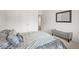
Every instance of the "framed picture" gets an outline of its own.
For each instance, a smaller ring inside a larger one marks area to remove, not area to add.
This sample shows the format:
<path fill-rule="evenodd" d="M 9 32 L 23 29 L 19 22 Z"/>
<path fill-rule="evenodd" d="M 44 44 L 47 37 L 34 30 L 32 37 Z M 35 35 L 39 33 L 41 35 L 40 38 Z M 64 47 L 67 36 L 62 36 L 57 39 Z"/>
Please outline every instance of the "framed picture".
<path fill-rule="evenodd" d="M 58 12 L 56 14 L 56 22 L 62 22 L 71 23 L 71 12 L 73 11 L 69 10 L 68 11 Z"/>

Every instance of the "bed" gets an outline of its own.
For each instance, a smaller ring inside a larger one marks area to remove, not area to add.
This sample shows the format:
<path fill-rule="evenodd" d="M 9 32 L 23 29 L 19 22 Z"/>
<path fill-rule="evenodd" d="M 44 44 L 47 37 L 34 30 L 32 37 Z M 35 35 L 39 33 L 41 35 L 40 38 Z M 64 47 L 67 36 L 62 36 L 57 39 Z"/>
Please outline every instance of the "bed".
<path fill-rule="evenodd" d="M 57 39 L 56 34 L 54 31 L 55 36 L 54 34 L 53 36 L 48 34 L 49 33 L 38 31 L 40 32 L 35 32 L 21 33 L 17 33 L 13 30 L 4 30 L 0 33 L 2 33 L 6 34 L 4 39 L 0 39 L 1 43 L 0 41 L 0 48 L 3 49 L 66 49 L 67 48 L 63 42 L 58 38 Z M 1 35 L 1 37 L 2 37 L 2 36 Z M 1 42 L 1 40 L 2 40 L 2 41 Z"/>

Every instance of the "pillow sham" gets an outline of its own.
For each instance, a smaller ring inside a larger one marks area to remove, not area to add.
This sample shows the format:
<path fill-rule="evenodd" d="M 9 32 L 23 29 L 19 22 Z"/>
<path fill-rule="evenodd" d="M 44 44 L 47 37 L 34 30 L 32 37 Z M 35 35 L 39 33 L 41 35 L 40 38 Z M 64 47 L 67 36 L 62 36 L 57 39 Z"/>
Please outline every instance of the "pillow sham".
<path fill-rule="evenodd" d="M 20 42 L 24 42 L 23 37 L 20 33 L 17 33 L 16 35 L 19 39 Z"/>
<path fill-rule="evenodd" d="M 18 46 L 20 42 L 19 43 L 19 39 L 16 35 L 16 33 L 13 29 L 10 33 L 9 31 L 9 34 L 7 38 L 7 40 L 10 44 L 11 45 L 14 47 Z"/>
<path fill-rule="evenodd" d="M 7 34 L 6 34 L 2 32 L 0 32 L 0 48 L 3 49 L 7 48 L 9 45 L 6 39 L 7 38 Z"/>
<path fill-rule="evenodd" d="M 15 35 L 9 35 L 7 40 L 8 40 L 9 43 L 14 47 L 18 46 L 20 42 L 19 43 L 19 38 Z"/>

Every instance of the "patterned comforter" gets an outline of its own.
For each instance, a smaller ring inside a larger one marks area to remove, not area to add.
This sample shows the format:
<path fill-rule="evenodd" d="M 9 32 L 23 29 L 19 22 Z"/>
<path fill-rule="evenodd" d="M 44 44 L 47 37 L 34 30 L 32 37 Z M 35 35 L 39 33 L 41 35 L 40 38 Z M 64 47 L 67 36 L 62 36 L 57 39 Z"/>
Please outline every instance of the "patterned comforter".
<path fill-rule="evenodd" d="M 63 43 L 63 42 L 58 39 L 55 38 L 47 33 L 43 32 L 30 32 L 32 33 L 28 33 L 24 35 L 23 35 L 25 43 L 24 44 L 25 47 L 26 45 L 28 46 L 24 48 L 29 49 L 66 49 L 66 47 Z M 27 42 L 27 43 L 26 44 L 26 42 Z M 23 47 L 23 46 L 22 45 L 22 47 Z M 19 46 L 19 48 L 20 48 L 20 47 Z"/>
<path fill-rule="evenodd" d="M 8 30 L 5 30 L 0 33 L 1 38 L 0 36 L 0 48 L 3 49 L 65 49 L 66 48 L 64 44 L 62 44 L 64 43 L 59 40 L 48 34 L 44 32 L 34 32 L 24 33 L 26 34 L 22 33 L 24 34 L 15 33 L 15 32 L 13 29 L 12 31 Z M 3 36 L 1 36 L 1 35 L 2 35 Z M 4 36 L 5 36 L 5 37 L 4 38 Z"/>

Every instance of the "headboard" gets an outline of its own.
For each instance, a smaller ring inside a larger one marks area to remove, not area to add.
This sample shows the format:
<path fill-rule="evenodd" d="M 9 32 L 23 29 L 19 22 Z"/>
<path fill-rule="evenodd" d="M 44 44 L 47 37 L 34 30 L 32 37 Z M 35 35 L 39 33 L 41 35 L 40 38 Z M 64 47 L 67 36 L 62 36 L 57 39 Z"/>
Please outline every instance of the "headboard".
<path fill-rule="evenodd" d="M 54 35 L 64 39 L 68 41 L 69 43 L 72 39 L 72 37 L 73 33 L 71 32 L 65 32 L 61 31 L 54 29 L 56 30 L 52 30 L 52 35 Z"/>

